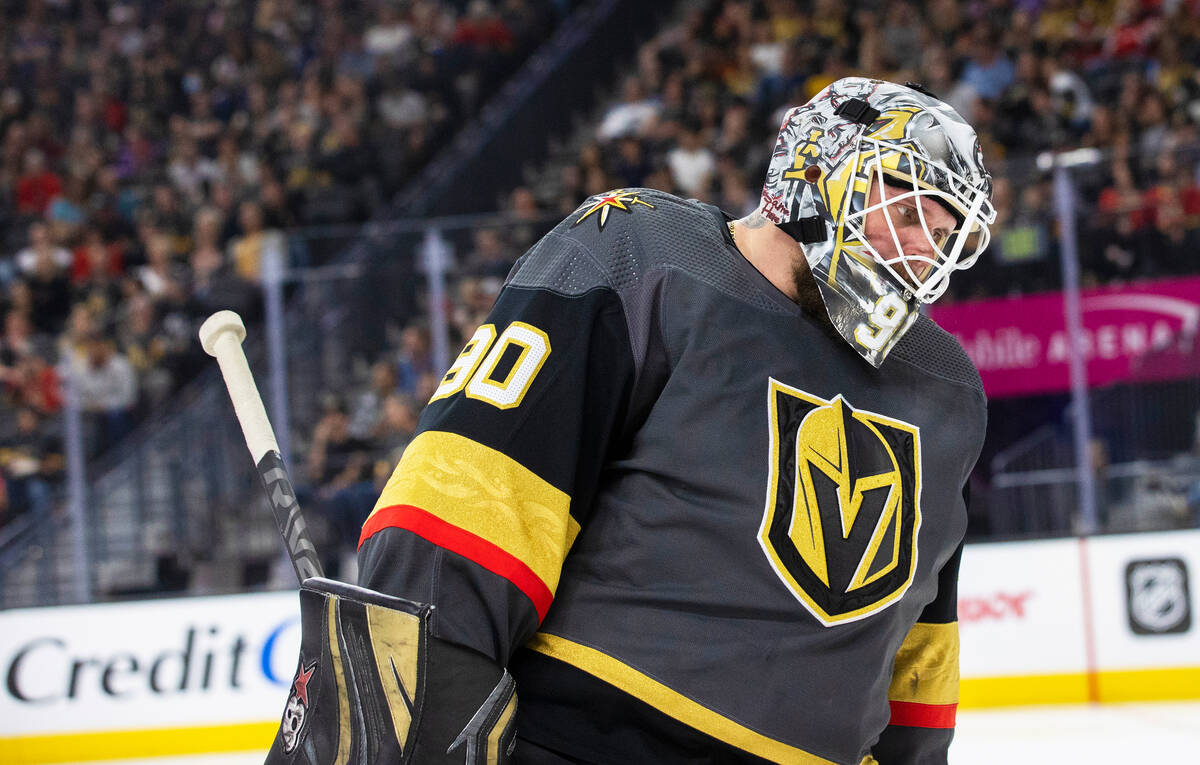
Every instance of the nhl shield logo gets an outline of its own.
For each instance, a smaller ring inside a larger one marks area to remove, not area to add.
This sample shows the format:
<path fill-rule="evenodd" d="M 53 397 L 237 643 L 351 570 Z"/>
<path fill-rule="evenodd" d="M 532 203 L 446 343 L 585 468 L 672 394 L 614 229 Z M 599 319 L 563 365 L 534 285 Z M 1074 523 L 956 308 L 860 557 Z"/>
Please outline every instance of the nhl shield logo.
<path fill-rule="evenodd" d="M 1191 625 L 1191 609 L 1187 567 L 1182 559 L 1176 558 L 1141 560 L 1130 562 L 1126 568 L 1126 587 L 1129 625 L 1133 633 L 1141 635 L 1176 634 L 1187 632 Z"/>
<path fill-rule="evenodd" d="M 916 565 L 920 509 L 920 439 L 918 427 L 883 415 L 854 408 L 839 395 L 829 401 L 771 379 L 769 385 L 770 471 L 764 516 L 758 540 L 776 574 L 805 608 L 826 627 L 853 621 L 879 612 L 899 599 L 911 584 Z"/>

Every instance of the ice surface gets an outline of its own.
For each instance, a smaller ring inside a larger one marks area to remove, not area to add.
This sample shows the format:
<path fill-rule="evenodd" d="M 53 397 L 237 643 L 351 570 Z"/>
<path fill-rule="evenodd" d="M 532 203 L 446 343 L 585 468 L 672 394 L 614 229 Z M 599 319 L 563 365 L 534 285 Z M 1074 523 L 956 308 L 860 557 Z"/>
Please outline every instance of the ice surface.
<path fill-rule="evenodd" d="M 1030 707 L 959 712 L 955 741 L 951 749 L 950 762 L 956 765 L 1041 765 L 1045 763 L 1088 763 L 1094 765 L 1171 762 L 1187 762 L 1200 748 L 1200 702 L 1154 703 Z"/>

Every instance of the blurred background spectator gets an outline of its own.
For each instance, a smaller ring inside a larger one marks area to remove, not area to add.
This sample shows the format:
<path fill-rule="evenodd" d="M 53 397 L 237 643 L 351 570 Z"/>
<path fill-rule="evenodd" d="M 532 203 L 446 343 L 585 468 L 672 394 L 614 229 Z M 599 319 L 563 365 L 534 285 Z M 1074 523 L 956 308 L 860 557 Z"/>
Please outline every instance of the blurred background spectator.
<path fill-rule="evenodd" d="M 85 352 L 82 359 L 77 358 L 70 373 L 76 387 L 80 408 L 88 417 L 95 435 L 93 455 L 101 453 L 121 440 L 133 427 L 134 408 L 137 402 L 138 382 L 134 369 L 125 355 L 117 352 L 114 340 L 100 333 L 93 333 L 85 339 Z"/>
<path fill-rule="evenodd" d="M 4 511 L 0 513 L 0 525 L 7 519 L 27 513 L 45 514 L 49 512 L 52 487 L 61 481 L 64 464 L 56 435 L 44 424 L 43 415 L 31 406 L 21 406 L 16 413 L 15 431 L 0 441 L 0 473 L 5 489 Z"/>

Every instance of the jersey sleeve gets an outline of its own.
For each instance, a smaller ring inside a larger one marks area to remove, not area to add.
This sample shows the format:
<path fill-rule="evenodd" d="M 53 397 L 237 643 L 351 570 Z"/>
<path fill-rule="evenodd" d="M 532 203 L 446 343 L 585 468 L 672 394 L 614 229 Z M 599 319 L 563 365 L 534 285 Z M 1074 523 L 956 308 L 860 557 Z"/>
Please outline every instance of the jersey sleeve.
<path fill-rule="evenodd" d="M 606 281 L 603 262 L 580 242 L 555 230 L 521 259 L 486 320 L 465 345 L 422 414 L 419 427 L 364 526 L 360 543 L 360 585 L 435 606 L 432 627 L 436 636 L 474 648 L 502 663 L 533 634 L 553 600 L 564 558 L 586 521 L 605 457 L 617 441 L 637 373 L 622 297 Z"/>
<path fill-rule="evenodd" d="M 891 709 L 890 721 L 873 750 L 874 757 L 883 765 L 934 765 L 947 762 L 948 751 L 954 732 L 959 689 L 959 638 L 957 618 L 957 584 L 962 548 L 961 544 L 939 572 L 939 589 L 935 600 L 925 607 L 917 622 L 908 633 L 896 656 L 888 696 Z"/>

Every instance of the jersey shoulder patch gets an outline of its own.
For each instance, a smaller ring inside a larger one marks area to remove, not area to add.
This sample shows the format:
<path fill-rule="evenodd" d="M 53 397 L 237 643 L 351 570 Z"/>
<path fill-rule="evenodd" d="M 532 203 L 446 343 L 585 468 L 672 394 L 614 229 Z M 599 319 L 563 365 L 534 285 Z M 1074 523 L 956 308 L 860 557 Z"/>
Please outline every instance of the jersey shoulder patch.
<path fill-rule="evenodd" d="M 605 287 L 621 292 L 636 286 L 655 264 L 642 243 L 646 232 L 668 224 L 666 219 L 680 215 L 676 203 L 684 202 L 664 192 L 641 188 L 613 190 L 589 197 L 519 260 L 509 278 L 509 284 L 518 287 L 542 288 L 569 295 L 578 295 L 597 287 Z"/>
<path fill-rule="evenodd" d="M 725 220 L 717 208 L 650 188 L 615 189 L 589 198 L 528 252 L 516 265 L 508 281 L 512 286 L 543 288 L 575 296 L 602 285 L 621 293 L 631 292 L 654 275 L 669 269 L 684 272 L 709 286 L 770 311 L 779 309 L 732 261 L 736 254 L 729 246 L 724 231 Z"/>

